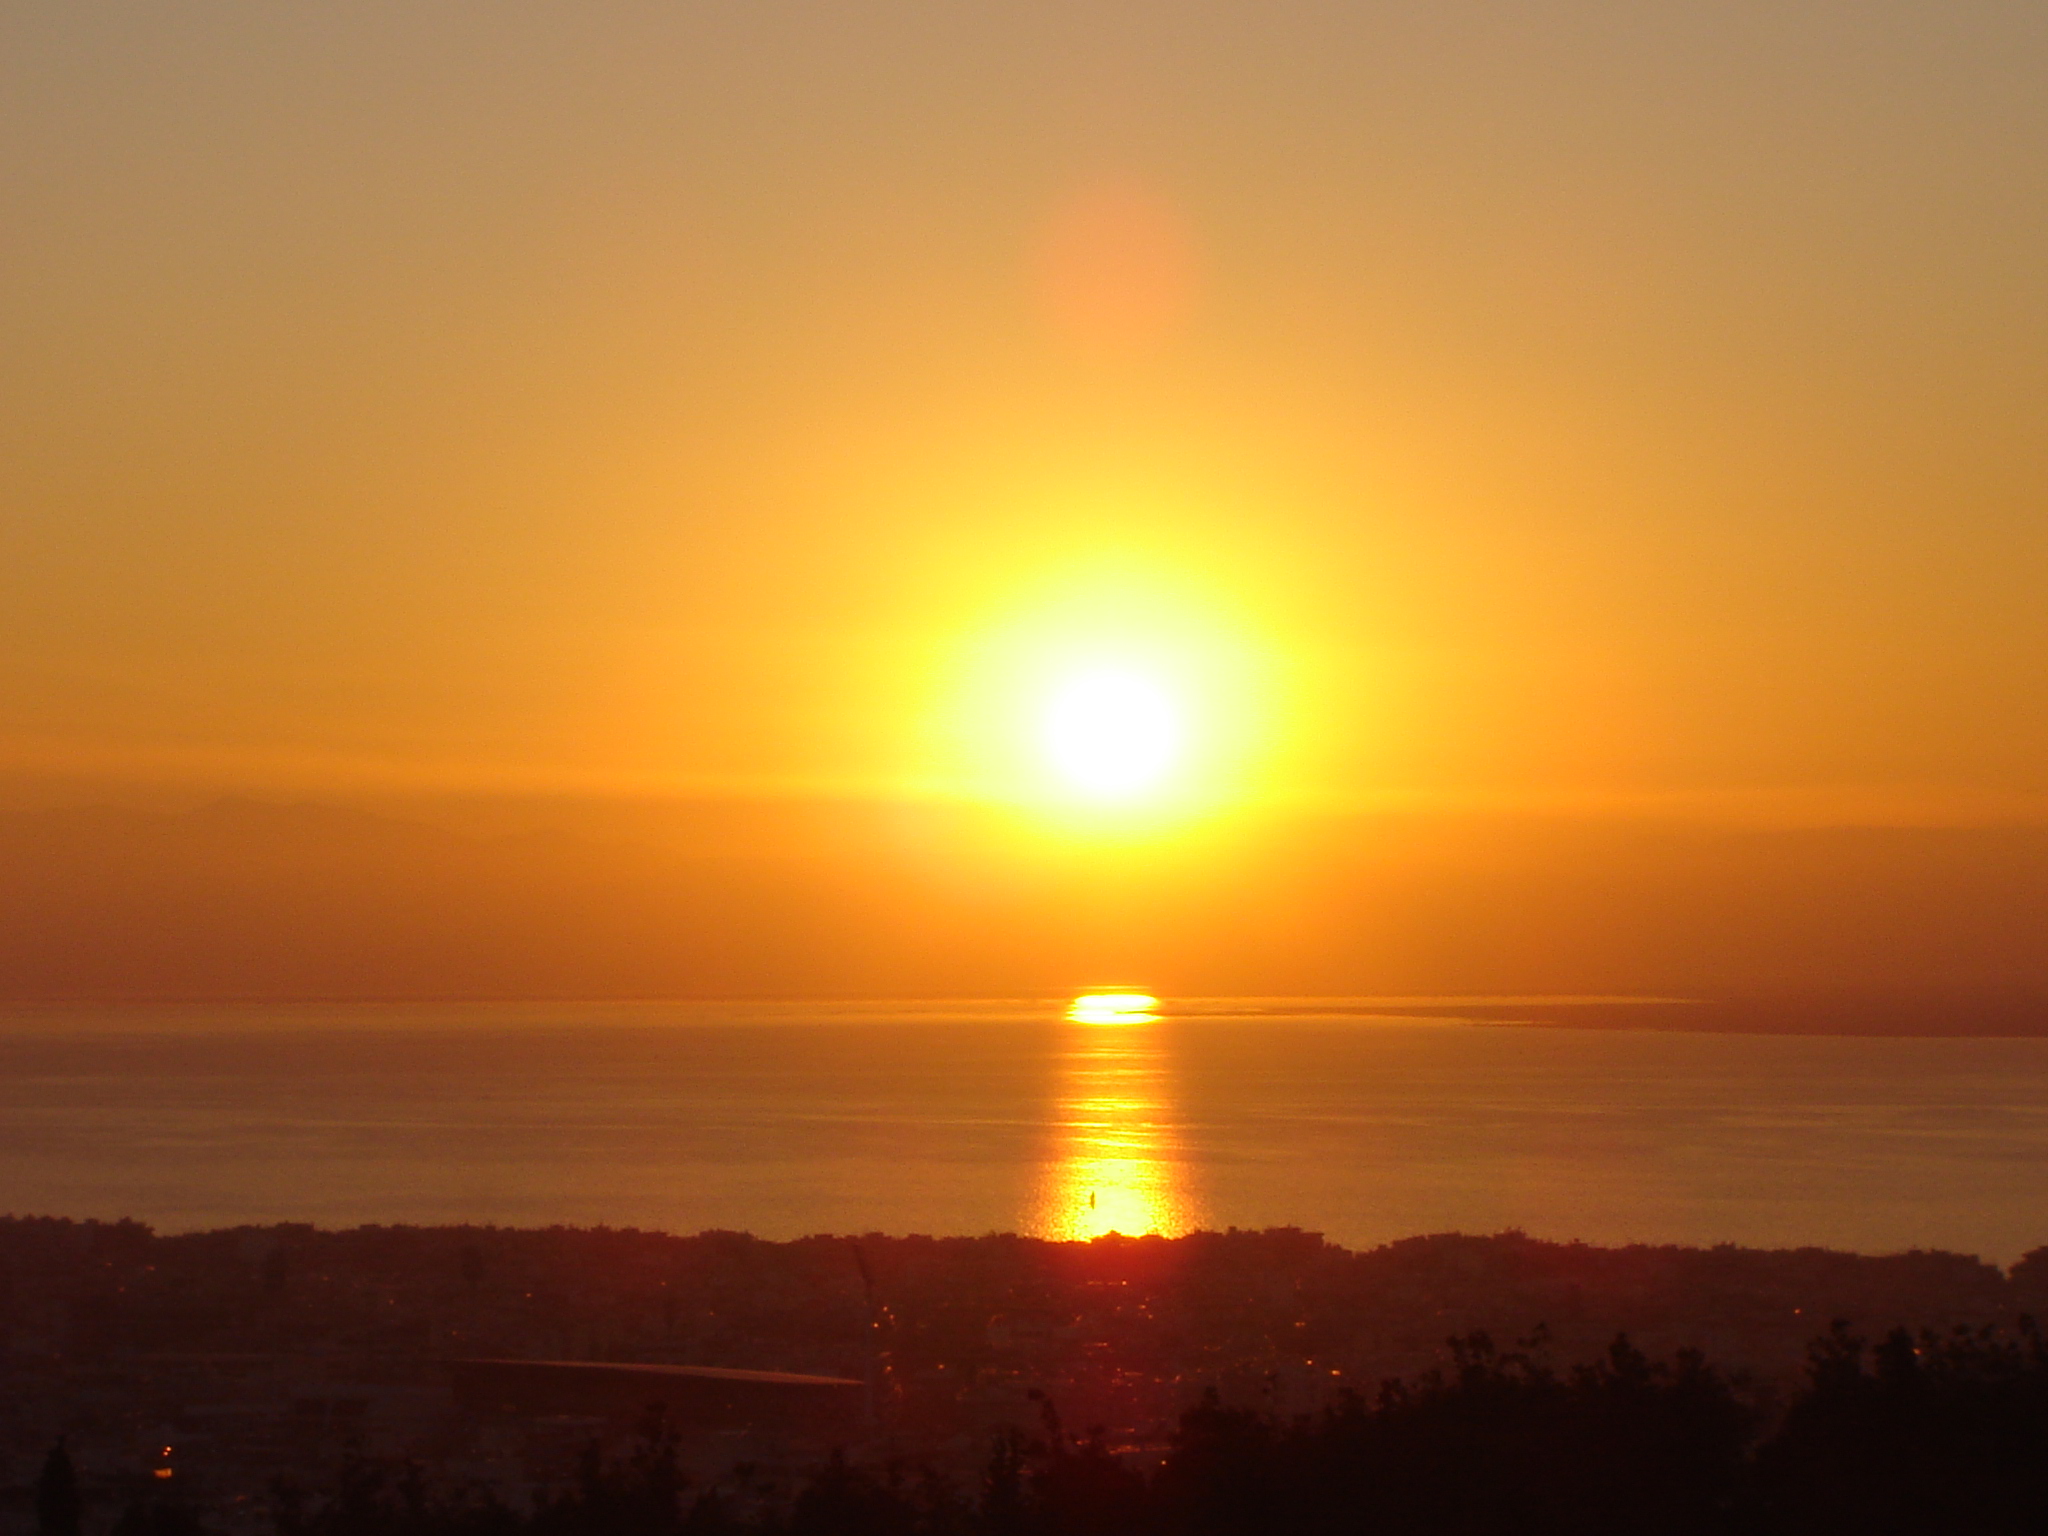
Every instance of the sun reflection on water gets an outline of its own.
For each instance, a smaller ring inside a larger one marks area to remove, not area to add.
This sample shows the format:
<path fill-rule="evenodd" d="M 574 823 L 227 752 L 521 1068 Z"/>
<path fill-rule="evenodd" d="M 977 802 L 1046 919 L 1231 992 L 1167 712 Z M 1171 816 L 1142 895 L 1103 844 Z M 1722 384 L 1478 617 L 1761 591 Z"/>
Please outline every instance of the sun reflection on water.
<path fill-rule="evenodd" d="M 1157 999 L 1139 992 L 1101 992 L 1078 997 L 1065 1012 L 1071 1029 L 1063 1042 L 1060 1090 L 1052 1126 L 1054 1147 L 1034 1203 L 1033 1228 L 1039 1235 L 1064 1240 L 1086 1240 L 1109 1233 L 1177 1235 L 1199 1225 L 1178 1136 L 1165 1040 L 1157 1029 Z"/>
<path fill-rule="evenodd" d="M 1066 1016 L 1071 1023 L 1102 1025 L 1148 1023 L 1157 1020 L 1158 998 L 1138 992 L 1104 992 L 1080 995 L 1067 1007 Z"/>

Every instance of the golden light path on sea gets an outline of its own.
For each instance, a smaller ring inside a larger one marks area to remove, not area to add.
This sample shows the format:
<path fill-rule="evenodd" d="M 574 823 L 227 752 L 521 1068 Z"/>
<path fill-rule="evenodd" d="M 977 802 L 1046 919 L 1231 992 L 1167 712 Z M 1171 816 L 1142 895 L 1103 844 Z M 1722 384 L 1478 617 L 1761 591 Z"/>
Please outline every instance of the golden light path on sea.
<path fill-rule="evenodd" d="M 1032 1227 L 1039 1235 L 1062 1240 L 1085 1240 L 1111 1233 L 1176 1235 L 1200 1225 L 1176 1131 L 1171 1077 L 1154 996 L 1132 991 L 1083 994 L 1066 1009 L 1060 1085 L 1053 1118 L 1053 1148 L 1034 1202 Z"/>

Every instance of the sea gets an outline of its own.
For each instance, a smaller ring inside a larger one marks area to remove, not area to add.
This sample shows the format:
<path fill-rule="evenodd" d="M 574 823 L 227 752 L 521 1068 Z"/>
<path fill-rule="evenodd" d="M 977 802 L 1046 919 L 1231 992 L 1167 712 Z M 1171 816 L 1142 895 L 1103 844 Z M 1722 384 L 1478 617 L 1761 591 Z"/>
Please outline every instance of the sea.
<path fill-rule="evenodd" d="M 1623 1243 L 1955 1250 L 2005 1264 L 2048 1242 L 2048 1039 L 1752 1035 L 1517 1024 L 1400 1012 L 1419 1000 L 1154 999 L 940 1002 L 47 1006 L 0 1011 L 0 1212 L 141 1220 L 164 1232 L 276 1223 L 562 1225 L 744 1231 L 779 1240 L 814 1233 L 1032 1234 L 1057 1238 L 1295 1226 L 1357 1248 L 1445 1230 Z"/>

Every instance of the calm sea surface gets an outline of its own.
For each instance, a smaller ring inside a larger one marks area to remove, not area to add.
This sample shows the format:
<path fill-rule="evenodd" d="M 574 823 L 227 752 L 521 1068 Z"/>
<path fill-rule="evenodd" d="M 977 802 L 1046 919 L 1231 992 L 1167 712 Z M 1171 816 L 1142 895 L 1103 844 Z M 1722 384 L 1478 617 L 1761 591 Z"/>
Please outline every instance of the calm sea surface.
<path fill-rule="evenodd" d="M 1355 1246 L 1427 1231 L 1504 1229 L 1596 1241 L 1831 1245 L 1873 1252 L 1938 1245 L 2005 1262 L 2048 1240 L 2048 1039 L 1920 1040 L 1682 1034 L 1392 1020 L 1365 1011 L 1265 1014 L 1260 1005 L 1204 1003 L 1197 1015 L 1077 1024 L 1050 1002 L 934 1005 L 731 1004 L 19 1009 L 0 1014 L 0 1211 L 143 1219 L 167 1231 L 246 1223 L 478 1222 L 743 1229 L 778 1238 L 816 1232 L 1046 1233 L 1298 1224 Z"/>

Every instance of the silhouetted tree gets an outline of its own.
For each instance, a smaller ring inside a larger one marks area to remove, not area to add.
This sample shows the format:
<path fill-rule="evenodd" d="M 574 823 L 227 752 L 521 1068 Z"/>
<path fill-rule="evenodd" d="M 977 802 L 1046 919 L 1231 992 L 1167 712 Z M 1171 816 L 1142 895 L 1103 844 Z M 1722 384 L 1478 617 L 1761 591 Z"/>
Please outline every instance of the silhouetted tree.
<path fill-rule="evenodd" d="M 980 1511 L 982 1525 L 993 1536 L 1020 1536 L 1025 1528 L 1025 1477 L 1028 1453 L 1027 1440 L 1014 1426 L 997 1431 L 983 1475 Z"/>
<path fill-rule="evenodd" d="M 64 1438 L 60 1437 L 48 1453 L 35 1484 L 35 1504 L 39 1536 L 79 1536 L 82 1508 L 75 1469 Z"/>
<path fill-rule="evenodd" d="M 1143 1477 L 1111 1452 L 1099 1426 L 1076 1440 L 1053 1436 L 1038 1461 L 1031 1481 L 1033 1527 L 1052 1536 L 1129 1536 L 1147 1523 L 1148 1491 Z"/>

